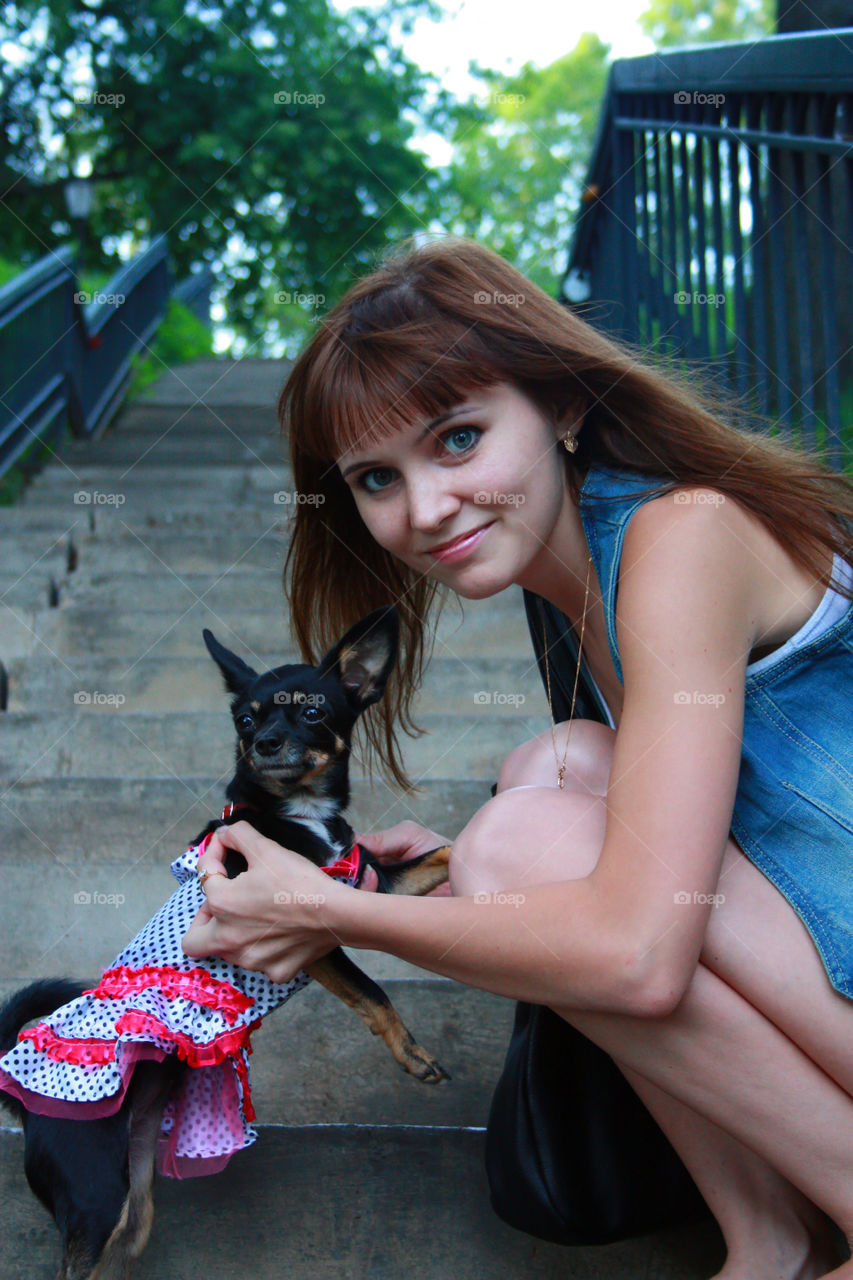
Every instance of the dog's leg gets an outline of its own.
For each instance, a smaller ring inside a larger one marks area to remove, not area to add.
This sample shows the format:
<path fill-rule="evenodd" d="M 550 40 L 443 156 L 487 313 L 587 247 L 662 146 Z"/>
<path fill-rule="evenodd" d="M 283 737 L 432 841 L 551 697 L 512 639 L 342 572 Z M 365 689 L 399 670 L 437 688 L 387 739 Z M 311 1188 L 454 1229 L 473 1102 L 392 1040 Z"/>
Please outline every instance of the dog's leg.
<path fill-rule="evenodd" d="M 448 867 L 451 845 L 444 845 L 403 863 L 391 864 L 379 863 L 366 848 L 367 859 L 377 872 L 380 892 L 416 896 L 423 896 L 445 882 L 448 877 Z"/>
<path fill-rule="evenodd" d="M 152 1193 L 156 1152 L 163 1110 L 179 1071 L 186 1069 L 172 1057 L 163 1062 L 141 1061 L 135 1068 L 129 1108 L 128 1168 L 129 1190 L 119 1219 L 88 1280 L 125 1280 L 129 1277 L 132 1265 L 145 1249 L 153 1223 L 154 1209 Z"/>
<path fill-rule="evenodd" d="M 87 1280 L 122 1214 L 128 1190 L 127 1163 L 128 1140 L 126 1112 L 123 1108 L 112 1115 L 85 1122 L 24 1112 L 25 1152 L 25 1172 L 30 1188 L 53 1217 L 61 1237 L 63 1262 L 57 1280 Z"/>
<path fill-rule="evenodd" d="M 305 969 L 308 973 L 329 991 L 349 1005 L 365 1022 L 373 1034 L 381 1036 L 395 1058 L 405 1070 L 423 1082 L 437 1083 L 450 1077 L 437 1061 L 413 1039 L 385 993 L 376 983 L 360 970 L 341 948 L 336 949 Z"/>

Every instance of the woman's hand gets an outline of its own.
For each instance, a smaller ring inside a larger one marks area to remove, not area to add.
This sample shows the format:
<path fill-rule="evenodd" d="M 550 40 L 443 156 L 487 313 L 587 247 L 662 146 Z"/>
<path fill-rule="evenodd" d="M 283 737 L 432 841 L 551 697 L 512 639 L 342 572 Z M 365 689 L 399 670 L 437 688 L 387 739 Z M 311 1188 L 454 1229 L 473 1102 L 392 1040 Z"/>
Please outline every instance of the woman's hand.
<path fill-rule="evenodd" d="M 443 845 L 452 843 L 447 838 L 411 820 L 405 820 L 389 828 L 376 832 L 355 835 L 356 842 L 376 857 L 379 862 L 385 864 L 404 862 Z M 360 887 L 369 890 L 375 890 L 378 882 L 374 870 L 368 867 Z M 446 882 L 424 896 L 451 896 L 450 884 Z"/>
<path fill-rule="evenodd" d="M 349 887 L 338 883 L 305 858 L 259 834 L 247 821 L 218 827 L 199 861 L 198 870 L 213 872 L 205 881 L 206 902 L 198 911 L 182 941 L 183 952 L 190 957 L 217 956 L 248 969 L 263 972 L 274 982 L 284 983 L 338 945 L 338 940 L 325 923 L 323 906 L 331 895 L 345 893 Z M 231 881 L 224 873 L 224 856 L 226 848 L 236 849 L 246 858 L 248 869 Z"/>

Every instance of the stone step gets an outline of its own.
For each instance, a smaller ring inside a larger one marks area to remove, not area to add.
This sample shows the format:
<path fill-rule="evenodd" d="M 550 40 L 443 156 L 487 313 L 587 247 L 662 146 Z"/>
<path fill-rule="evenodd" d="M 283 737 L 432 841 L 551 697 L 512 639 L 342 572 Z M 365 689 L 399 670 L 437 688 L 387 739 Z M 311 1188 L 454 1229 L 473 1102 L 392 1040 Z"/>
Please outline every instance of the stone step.
<path fill-rule="evenodd" d="M 492 1093 L 503 1066 L 513 1024 L 515 1001 L 440 978 L 385 979 L 381 985 L 411 1033 L 444 1067 L 452 1078 L 436 1087 L 420 1084 L 402 1069 L 385 1046 L 346 1005 L 314 982 L 253 1033 L 252 1077 L 253 1097 L 260 1121 L 265 1124 L 378 1123 L 486 1127 Z M 342 1090 L 342 1076 L 348 1087 Z"/>
<path fill-rule="evenodd" d="M 153 525 L 130 521 L 122 525 L 115 512 L 109 513 L 89 507 L 78 507 L 72 520 L 51 521 L 49 514 L 31 521 L 23 509 L 14 509 L 20 519 L 11 524 L 4 521 L 4 510 L 0 508 L 0 536 L 3 540 L 6 571 L 21 574 L 46 560 L 58 567 L 72 562 L 82 569 L 124 575 L 152 572 L 203 573 L 214 579 L 229 568 L 263 569 L 280 576 L 289 543 L 290 517 L 284 510 L 269 527 L 261 525 L 255 517 L 240 513 L 219 531 L 203 526 L 197 519 L 194 527 L 182 528 L 179 536 L 175 521 Z M 90 515 L 98 523 L 94 532 L 89 525 Z"/>
<path fill-rule="evenodd" d="M 130 867 L 106 861 L 97 867 L 58 866 L 38 881 L 45 888 L 34 894 L 32 870 L 3 863 L 5 928 L 0 936 L 0 969 L 15 990 L 36 978 L 66 975 L 88 983 L 105 969 L 175 890 L 176 883 L 164 861 L 152 866 L 146 862 Z M 375 979 L 423 977 L 424 970 L 396 956 L 373 950 L 349 951 L 356 963 Z M 177 840 L 172 850 L 173 857 L 182 852 Z"/>
<path fill-rule="evenodd" d="M 78 703 L 63 710 L 6 713 L 0 727 L 0 779 L 63 777 L 148 777 L 155 775 L 222 777 L 234 768 L 236 737 L 223 693 L 221 711 L 204 711 L 181 717 L 173 712 L 127 712 L 118 693 L 78 689 Z M 491 717 L 463 713 L 424 716 L 420 722 L 427 733 L 402 745 L 406 769 L 417 778 L 485 778 L 491 784 L 510 748 L 548 729 L 547 715 L 502 714 L 499 707 Z M 350 760 L 351 779 L 365 776 L 357 747 Z"/>
<path fill-rule="evenodd" d="M 7 668 L 13 663 L 23 661 L 38 650 L 37 619 L 41 615 L 42 605 L 36 606 L 31 602 L 24 605 L 0 605 L 0 659 Z"/>
<path fill-rule="evenodd" d="M 270 359 L 246 357 L 239 359 L 213 357 L 163 370 L 159 378 L 147 388 L 134 403 L 140 407 L 152 405 L 181 406 L 203 403 L 216 408 L 229 408 L 228 418 L 234 417 L 234 408 L 242 410 L 249 406 L 274 406 L 288 375 L 292 362 L 286 359 Z"/>
<path fill-rule="evenodd" d="M 22 555 L 29 553 L 30 563 L 49 548 L 56 540 L 62 545 L 70 538 L 75 541 L 81 541 L 94 530 L 95 512 L 93 508 L 76 507 L 69 514 L 63 503 L 61 512 L 53 502 L 37 503 L 25 507 L 21 501 L 12 506 L 0 506 L 0 536 L 4 549 L 13 547 Z"/>
<path fill-rule="evenodd" d="M 318 1280 L 396 1280 L 413 1274 L 424 1280 L 565 1280 L 566 1275 L 578 1280 L 697 1280 L 722 1266 L 725 1246 L 714 1222 L 705 1221 L 604 1246 L 561 1246 L 539 1240 L 504 1224 L 491 1207 L 484 1162 L 485 1133 L 480 1129 L 377 1125 L 357 1126 L 263 1126 L 254 1147 L 236 1154 L 220 1175 L 182 1180 L 158 1179 L 155 1188 L 155 1220 L 147 1250 L 134 1269 L 134 1280 L 178 1280 L 202 1273 L 206 1280 Z M 0 1130 L 0 1186 L 6 1226 L 0 1246 L 0 1270 L 4 1276 L 39 1280 L 54 1276 L 60 1257 L 59 1238 L 52 1221 L 28 1190 L 23 1173 L 23 1135 Z"/>
<path fill-rule="evenodd" d="M 89 506 L 136 510 L 144 506 L 155 512 L 167 509 L 210 510 L 216 526 L 228 511 L 239 506 L 256 511 L 266 502 L 271 506 L 295 502 L 293 485 L 285 466 L 252 463 L 242 465 L 178 466 L 147 468 L 143 463 L 111 466 L 81 466 L 72 474 L 54 467 L 41 472 L 21 495 L 20 506 L 23 511 L 38 503 L 51 502 L 74 517 L 74 507 Z"/>
<path fill-rule="evenodd" d="M 138 532 L 127 530 L 106 530 L 87 537 L 79 546 L 78 558 L 80 570 L 101 574 L 110 574 L 119 578 L 134 574 L 169 573 L 185 576 L 193 573 L 206 575 L 209 582 L 215 581 L 223 572 L 260 571 L 271 574 L 279 581 L 289 545 L 288 531 L 291 522 L 285 517 L 277 517 L 280 527 L 264 528 L 255 519 L 243 529 L 230 523 L 217 532 L 202 529 L 186 530 L 179 537 L 174 525 L 144 528 Z"/>
<path fill-rule="evenodd" d="M 243 462 L 230 461 L 220 463 L 192 461 L 165 466 L 149 465 L 146 456 L 125 463 L 119 462 L 107 463 L 95 452 L 91 461 L 82 461 L 73 467 L 54 460 L 35 476 L 22 497 L 42 492 L 74 492 L 78 489 L 103 488 L 114 482 L 129 487 L 145 484 L 167 488 L 185 486 L 187 493 L 200 488 L 214 489 L 216 485 L 234 479 L 263 480 L 272 473 L 280 473 L 281 467 L 251 458 Z M 203 450 L 203 438 L 198 447 Z"/>
<path fill-rule="evenodd" d="M 10 572 L 0 573 L 0 608 L 24 609 L 29 608 L 55 607 L 59 600 L 65 596 L 68 576 L 62 556 L 43 557 L 20 572 Z"/>
<path fill-rule="evenodd" d="M 110 444 L 127 433 L 147 434 L 150 443 L 161 439 L 182 440 L 196 439 L 203 445 L 209 438 L 258 440 L 282 438 L 274 402 L 258 405 L 219 406 L 200 403 L 158 404 L 142 398 L 126 405 L 101 437 L 96 441 L 75 439 L 68 440 L 56 450 L 61 458 L 63 448 L 74 450 Z"/>
<path fill-rule="evenodd" d="M 448 1071 L 452 1079 L 438 1087 L 426 1086 L 404 1072 L 383 1043 L 352 1010 L 314 981 L 298 992 L 252 1034 L 251 1079 L 254 1106 L 261 1124 L 408 1124 L 485 1127 L 493 1088 L 501 1071 L 511 1032 L 515 1002 L 438 977 L 384 979 L 381 985 L 411 1033 Z M 0 999 L 5 1000 L 27 982 L 0 982 Z M 96 982 L 96 970 L 85 981 Z"/>
<path fill-rule="evenodd" d="M 134 660 L 123 657 L 77 654 L 71 664 L 40 648 L 32 656 L 8 662 L 10 711 L 36 712 L 56 709 L 63 712 L 74 705 L 74 695 L 83 691 L 90 695 L 87 711 L 112 714 L 117 703 L 95 698 L 96 694 L 122 695 L 121 712 L 204 712 L 225 706 L 222 677 L 202 646 L 202 656 L 160 657 L 158 650 Z M 419 718 L 432 713 L 469 715 L 484 719 L 547 714 L 546 694 L 531 652 L 526 658 L 432 657 L 415 702 Z M 257 669 L 268 670 L 284 661 L 283 654 L 258 652 L 253 660 Z M 411 741 L 402 735 L 404 747 Z M 0 740 L 4 723 L 0 718 Z"/>
<path fill-rule="evenodd" d="M 4 927 L 0 935 L 0 971 L 12 991 L 42 977 L 66 976 L 88 984 L 95 980 L 178 887 L 169 870 L 169 861 L 182 853 L 203 824 L 188 827 L 170 832 L 168 855 L 155 861 L 147 856 L 142 841 L 135 846 L 140 861 L 119 863 L 107 853 L 99 863 L 50 860 L 32 855 L 29 863 L 4 856 L 0 860 L 3 879 Z M 395 956 L 373 950 L 349 951 L 356 963 L 376 980 L 423 977 L 423 970 Z M 32 849 L 43 847 L 34 840 Z"/>
<path fill-rule="evenodd" d="M 59 578 L 68 573 L 69 559 L 68 541 L 71 535 L 65 530 L 56 536 L 39 540 L 24 538 L 5 537 L 3 541 L 2 582 L 0 586 L 0 598 L 5 598 L 6 591 L 20 579 L 34 573 L 48 573 Z"/>
<path fill-rule="evenodd" d="M 136 598 L 123 607 L 100 598 L 78 604 L 71 591 L 59 608 L 39 610 L 28 623 L 46 650 L 65 659 L 81 654 L 127 655 L 129 663 L 155 650 L 163 656 L 199 656 L 210 662 L 202 637 L 203 628 L 209 628 L 221 643 L 248 659 L 250 655 L 280 646 L 282 663 L 293 653 L 286 601 L 274 578 L 267 580 L 267 596 L 250 611 L 239 608 L 224 585 L 204 581 L 202 599 L 172 578 L 164 583 L 164 598 L 175 597 L 172 606 L 139 608 Z M 434 632 L 434 655 L 467 660 L 476 657 L 522 657 L 530 655 L 529 631 L 521 608 L 509 613 L 497 628 L 488 608 L 466 608 L 464 620 L 458 610 L 445 609 Z M 139 602 L 151 601 L 145 577 L 139 580 Z M 0 628 L 0 652 L 5 639 Z"/>
<path fill-rule="evenodd" d="M 143 483 L 107 482 L 104 487 L 80 487 L 78 491 L 67 486 L 50 494 L 34 491 L 23 497 L 20 508 L 25 526 L 28 514 L 36 512 L 39 522 L 49 510 L 59 513 L 66 529 L 71 526 L 78 513 L 88 520 L 93 531 L 103 534 L 134 532 L 144 537 L 146 529 L 168 527 L 176 531 L 210 532 L 215 534 L 235 520 L 258 539 L 279 526 L 286 529 L 292 519 L 293 489 L 284 473 L 268 472 L 266 482 L 245 483 L 228 467 L 229 480 L 221 486 L 198 484 L 190 494 L 181 484 L 168 487 L 147 481 Z M 85 496 L 84 502 L 74 503 L 75 491 Z M 17 526 L 12 536 L 19 536 Z"/>
<path fill-rule="evenodd" d="M 292 512 L 287 503 L 276 504 L 274 513 L 261 518 L 255 506 L 233 508 L 227 511 L 227 520 L 211 519 L 209 508 L 170 506 L 167 510 L 147 512 L 136 502 L 129 507 L 99 501 L 85 504 L 48 497 L 41 499 L 31 494 L 28 502 L 0 509 L 0 540 L 38 547 L 38 555 L 54 539 L 68 535 L 81 542 L 85 536 L 121 545 L 152 534 L 165 533 L 178 542 L 178 537 L 237 538 L 245 547 L 273 533 L 289 537 Z M 212 508 L 218 511 L 220 503 L 213 503 Z"/>
<path fill-rule="evenodd" d="M 208 431 L 203 434 L 197 429 L 184 429 L 184 422 L 178 421 L 171 429 L 166 427 L 158 434 L 153 426 L 123 428 L 95 442 L 73 442 L 58 455 L 58 462 L 74 469 L 93 466 L 122 469 L 133 466 L 153 469 L 195 465 L 198 469 L 221 465 L 241 466 L 261 461 L 277 467 L 287 461 L 287 450 L 274 423 L 265 431 L 248 431 L 238 424 L 233 430 L 221 426 L 215 435 Z"/>
<path fill-rule="evenodd" d="M 25 777 L 3 788 L 4 834 L 0 855 L 4 876 L 12 866 L 28 866 L 30 876 L 63 869 L 70 882 L 107 866 L 167 866 L 221 809 L 228 774 L 218 781 L 206 777 L 89 778 L 63 777 L 44 779 Z M 373 787 L 358 778 L 352 782 L 352 798 L 347 817 L 355 829 L 363 833 L 391 826 L 411 818 L 451 840 L 490 796 L 490 783 L 483 779 L 423 779 L 421 794 L 404 796 L 377 780 Z"/>
<path fill-rule="evenodd" d="M 152 611 L 181 610 L 194 599 L 226 596 L 231 606 L 246 615 L 259 612 L 270 603 L 276 613 L 284 598 L 281 577 L 282 562 L 273 569 L 254 569 L 244 565 L 223 562 L 217 573 L 188 572 L 177 574 L 168 568 L 153 563 L 129 593 L 126 573 L 113 567 L 107 560 L 98 566 L 81 558 L 77 570 L 69 578 L 69 605 L 87 609 L 100 606 L 111 613 L 132 604 L 134 611 Z M 509 625 L 514 636 L 519 618 L 524 620 L 523 599 L 520 588 L 512 586 L 497 595 L 483 600 L 461 600 L 450 595 L 440 614 L 439 634 L 461 631 L 471 627 Z M 9 575 L 0 575 L 0 594 L 5 576 L 13 588 L 15 580 Z"/>

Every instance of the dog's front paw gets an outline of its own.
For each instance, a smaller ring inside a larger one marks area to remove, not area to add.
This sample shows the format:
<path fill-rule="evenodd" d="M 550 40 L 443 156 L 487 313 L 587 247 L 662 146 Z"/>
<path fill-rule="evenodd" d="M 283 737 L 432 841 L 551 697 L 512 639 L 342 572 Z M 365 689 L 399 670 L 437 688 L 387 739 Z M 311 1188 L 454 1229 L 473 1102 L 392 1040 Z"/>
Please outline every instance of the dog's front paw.
<path fill-rule="evenodd" d="M 405 1070 L 424 1083 L 436 1084 L 451 1079 L 450 1075 L 435 1058 L 414 1040 L 410 1037 L 410 1042 L 402 1046 L 403 1055 L 401 1063 Z"/>

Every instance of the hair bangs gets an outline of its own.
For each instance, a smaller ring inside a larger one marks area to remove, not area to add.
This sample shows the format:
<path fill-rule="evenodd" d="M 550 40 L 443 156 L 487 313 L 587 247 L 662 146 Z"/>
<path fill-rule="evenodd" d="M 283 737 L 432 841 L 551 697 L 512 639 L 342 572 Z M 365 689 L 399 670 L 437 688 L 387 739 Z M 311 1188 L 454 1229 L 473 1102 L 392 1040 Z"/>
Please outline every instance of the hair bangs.
<path fill-rule="evenodd" d="M 393 332 L 347 335 L 335 342 L 325 377 L 315 381 L 316 399 L 311 416 L 312 440 L 302 442 L 316 456 L 330 463 L 352 451 L 379 442 L 419 421 L 428 421 L 461 402 L 476 388 L 489 386 L 502 379 L 500 369 L 478 336 L 458 325 L 451 326 L 459 332 L 448 335 L 447 320 L 440 323 L 422 321 L 403 325 Z"/>

